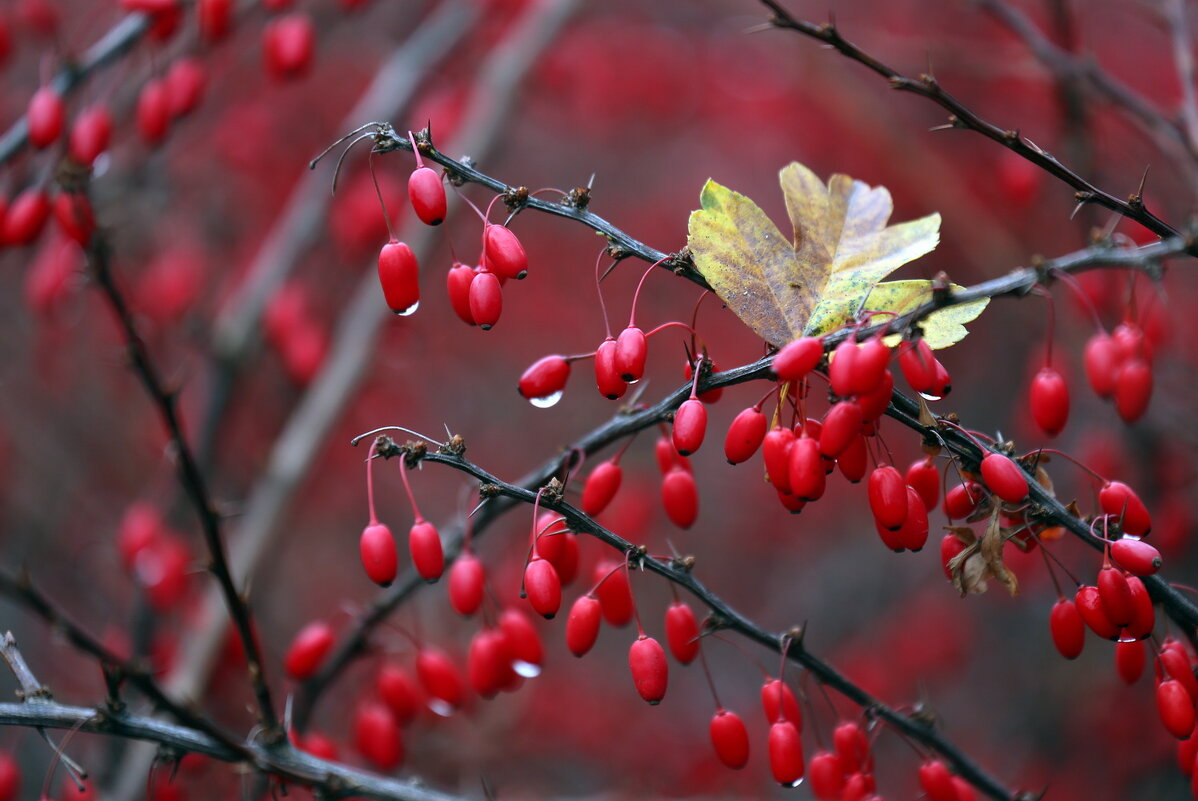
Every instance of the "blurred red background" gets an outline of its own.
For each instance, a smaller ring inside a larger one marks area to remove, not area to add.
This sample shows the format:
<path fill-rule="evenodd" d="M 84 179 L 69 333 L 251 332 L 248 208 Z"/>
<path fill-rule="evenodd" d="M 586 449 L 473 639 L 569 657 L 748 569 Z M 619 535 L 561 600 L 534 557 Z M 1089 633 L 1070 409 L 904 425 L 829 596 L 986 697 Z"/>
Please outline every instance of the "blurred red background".
<path fill-rule="evenodd" d="M 579 363 L 562 403 L 536 410 L 514 391 L 519 373 L 542 354 L 590 352 L 605 335 L 592 277 L 601 239 L 573 222 L 525 212 L 512 224 L 530 254 L 529 279 L 506 289 L 502 321 L 486 334 L 456 319 L 442 287 L 452 256 L 473 260 L 480 224 L 461 203 L 422 252 L 422 306 L 412 317 L 385 317 L 343 409 L 313 395 L 386 232 L 362 148 L 348 155 L 336 194 L 316 219 L 280 234 L 289 206 L 311 180 L 328 189 L 333 164 L 308 172 L 308 160 L 364 119 L 346 118 L 385 58 L 420 34 L 438 3 L 297 1 L 317 22 L 315 55 L 306 75 L 278 82 L 264 70 L 261 40 L 270 15 L 251 8 L 220 43 L 197 42 L 191 11 L 171 39 L 149 39 L 70 95 L 69 113 L 105 101 L 116 120 L 111 149 L 95 168 L 92 202 L 155 359 L 178 392 L 186 427 L 202 452 L 230 541 L 237 542 L 253 503 L 275 483 L 296 479 L 250 587 L 272 686 L 288 693 L 281 659 L 293 634 L 315 617 L 342 629 L 378 592 L 362 573 L 355 543 L 366 518 L 363 449 L 348 447 L 351 436 L 388 423 L 464 436 L 473 461 L 512 481 L 616 411 L 592 390 L 589 363 Z M 1072 190 L 971 132 L 928 132 L 947 115 L 814 42 L 786 32 L 760 30 L 768 12 L 752 0 L 581 4 L 540 55 L 490 130 L 464 128 L 486 92 L 493 57 L 545 3 L 496 0 L 461 5 L 461 39 L 416 76 L 414 96 L 391 120 L 401 132 L 431 123 L 435 143 L 486 139 L 477 167 L 509 184 L 567 189 L 593 181 L 591 210 L 663 252 L 685 246 L 687 217 L 708 177 L 750 196 L 778 221 L 784 218 L 776 171 L 793 160 L 890 188 L 897 222 L 940 211 L 942 245 L 899 277 L 948 276 L 965 285 L 1086 245 L 1094 227 L 1144 243 L 1152 236 L 1095 208 L 1074 213 Z M 765 389 L 755 384 L 730 389 L 710 410 L 710 445 L 694 458 L 701 518 L 689 532 L 672 527 L 661 510 L 649 431 L 624 456 L 625 485 L 604 523 L 655 552 L 694 554 L 697 574 L 723 598 L 771 630 L 806 623 L 808 645 L 889 704 L 930 708 L 946 734 L 1007 784 L 1063 798 L 1183 798 L 1187 780 L 1174 766 L 1172 739 L 1158 726 L 1149 676 L 1126 688 L 1113 671 L 1113 648 L 1092 638 L 1076 663 L 1054 652 L 1046 623 L 1055 595 L 1039 556 L 1011 558 L 1023 590 L 960 599 L 943 577 L 935 547 L 897 556 L 878 544 L 860 489 L 835 476 L 828 497 L 793 518 L 776 503 L 757 462 L 729 468 L 716 447 L 726 424 Z M 193 513 L 178 489 L 160 422 L 125 361 L 112 317 L 55 230 L 32 245 L 0 250 L 0 561 L 9 572 L 24 569 L 73 617 L 117 646 L 152 654 L 166 677 L 175 652 L 199 636 L 204 557 Z M 549 652 L 543 676 L 445 721 L 425 715 L 408 730 L 404 773 L 476 798 L 484 776 L 502 797 L 782 796 L 768 776 L 757 667 L 743 650 L 715 640 L 705 645 L 722 701 L 749 721 L 754 755 L 739 774 L 716 763 L 705 730 L 714 706 L 698 667 L 673 670 L 667 700 L 650 709 L 631 691 L 625 654 L 632 631 L 605 629 L 594 652 L 577 661 L 564 649 L 561 620 L 539 625 Z M 1117 197 L 1135 192 L 1147 167 L 1147 205 L 1171 224 L 1185 226 L 1193 209 L 1192 170 L 1082 81 L 1061 81 L 1006 26 L 976 3 L 898 0 L 832 6 L 843 35 L 907 75 L 928 71 L 978 113 L 1023 135 Z M 1143 325 L 1157 341 L 1156 394 L 1146 418 L 1130 428 L 1084 387 L 1079 352 L 1093 325 L 1069 292 L 1058 292 L 1055 362 L 1075 388 L 1071 422 L 1057 444 L 1105 474 L 1133 483 L 1154 511 L 1169 576 L 1182 583 L 1190 573 L 1194 458 L 1192 276 L 1180 261 L 1161 287 L 1135 285 Z M 937 409 L 1032 448 L 1044 440 L 1028 419 L 1027 382 L 1044 361 L 1045 302 L 997 300 L 945 359 L 955 390 Z M 1171 117 L 1183 99 L 1167 28 L 1154 5 L 1054 1 L 1011 3 L 1053 41 L 1094 62 Z M 0 121 L 16 121 L 40 82 L 122 18 L 118 3 L 17 0 L 1 10 L 12 35 L 0 95 Z M 215 405 L 214 323 L 238 301 L 252 266 L 279 235 L 303 240 L 271 307 L 283 322 L 256 322 L 224 407 Z M 121 520 L 133 503 L 151 504 L 185 547 L 186 580 L 150 607 L 114 547 Z M 7 600 L 0 619 L 60 701 L 89 704 L 102 699 L 100 670 Z M 133 111 L 145 80 L 162 75 L 182 53 L 197 56 L 208 78 L 201 104 L 152 148 L 139 138 Z M 373 641 L 406 664 L 412 651 L 402 628 L 462 656 L 478 623 L 459 619 L 447 605 L 443 583 L 423 589 Z M 519 509 L 478 543 L 499 598 L 515 601 L 530 517 Z M 371 691 L 379 653 L 360 660 L 319 703 L 311 725 L 345 743 L 355 702 Z M 754 335 L 709 299 L 698 326 L 721 368 L 751 362 L 763 353 Z M 411 478 L 423 513 L 441 526 L 467 509 L 463 476 L 430 464 Z M 691 316 L 699 290 L 660 271 L 648 277 L 637 314 L 644 327 Z M 918 756 L 892 732 L 876 737 L 878 791 L 887 798 L 915 797 Z M 251 725 L 244 672 L 225 660 L 196 701 L 240 731 Z M 682 383 L 683 339 L 666 333 L 653 341 L 644 398 L 650 402 Z M 35 798 L 51 753 L 30 731 L 4 729 L 0 742 L 25 768 L 21 798 Z M 853 707 L 798 678 L 808 699 L 805 743 L 810 755 Z M 0 185 L 9 197 L 52 174 L 60 152 L 23 152 L 3 168 Z M 1107 270 L 1084 281 L 1108 329 L 1124 319 L 1130 280 Z M 375 466 L 381 518 L 400 534 L 411 522 L 395 462 Z M 374 160 L 397 229 L 408 222 L 403 187 L 412 157 L 398 152 Z M 122 756 L 106 739 L 80 734 L 69 751 L 115 789 Z M 240 780 L 222 765 L 184 770 L 174 788 L 195 799 L 236 791 Z M 310 457 L 277 448 L 304 403 L 330 418 Z M 621 328 L 642 266 L 626 261 L 602 284 L 614 327 Z M 669 589 L 648 575 L 633 580 L 645 626 L 659 635 Z M 1059 460 L 1052 469 L 1059 496 L 1093 508 L 1094 482 Z M 1054 551 L 1083 578 L 1098 568 L 1096 554 L 1064 541 Z M 902 466 L 920 453 L 916 437 L 892 424 L 885 439 Z M 59 15 L 53 35 L 32 27 L 29 8 L 48 5 Z M 803 0 L 791 10 L 821 22 L 831 9 Z M 605 554 L 600 544 L 583 543 L 585 565 Z M 767 671 L 777 671 L 777 656 L 754 652 Z M 488 193 L 466 186 L 464 195 L 485 205 Z"/>

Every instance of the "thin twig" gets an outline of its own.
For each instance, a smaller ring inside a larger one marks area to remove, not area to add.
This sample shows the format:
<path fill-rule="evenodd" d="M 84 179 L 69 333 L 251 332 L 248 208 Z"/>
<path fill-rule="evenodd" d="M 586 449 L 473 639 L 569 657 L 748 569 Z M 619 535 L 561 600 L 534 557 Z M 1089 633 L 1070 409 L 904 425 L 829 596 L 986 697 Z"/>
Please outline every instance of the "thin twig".
<path fill-rule="evenodd" d="M 234 585 L 222 538 L 220 517 L 212 505 L 204 477 L 183 432 L 177 409 L 177 395 L 167 389 L 138 330 L 133 316 L 112 272 L 109 246 L 103 234 L 97 231 L 92 237 L 87 252 L 91 272 L 118 321 L 133 369 L 156 407 L 172 444 L 180 481 L 197 513 L 210 560 L 209 569 L 217 580 L 226 609 L 236 628 L 247 660 L 247 668 L 256 699 L 266 742 L 277 742 L 285 737 L 273 704 L 258 644 L 254 636 L 249 605 Z"/>
<path fill-rule="evenodd" d="M 914 78 L 903 75 L 844 38 L 833 24 L 820 25 L 795 18 L 777 0 L 760 0 L 774 12 L 769 24 L 779 29 L 791 30 L 822 42 L 888 80 L 892 88 L 925 97 L 950 112 L 949 125 L 955 128 L 975 131 L 1009 149 L 1075 189 L 1075 199 L 1082 204 L 1092 203 L 1122 214 L 1162 237 L 1177 236 L 1178 231 L 1146 208 L 1137 194 L 1126 201 L 1102 190 L 1063 164 L 1055 157 L 1023 138 L 1017 130 L 1003 129 L 984 119 L 944 89 L 932 75 L 924 75 Z"/>

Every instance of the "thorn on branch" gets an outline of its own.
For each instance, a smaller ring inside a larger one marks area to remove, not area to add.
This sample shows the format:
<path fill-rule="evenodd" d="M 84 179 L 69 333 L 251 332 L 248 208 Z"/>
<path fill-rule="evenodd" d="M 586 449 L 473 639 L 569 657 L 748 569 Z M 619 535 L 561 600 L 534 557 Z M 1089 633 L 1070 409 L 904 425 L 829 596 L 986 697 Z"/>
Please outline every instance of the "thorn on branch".
<path fill-rule="evenodd" d="M 441 454 L 456 457 L 460 457 L 465 453 L 466 447 L 464 439 L 461 435 L 454 434 L 449 437 L 448 441 L 440 446 L 437 452 Z"/>

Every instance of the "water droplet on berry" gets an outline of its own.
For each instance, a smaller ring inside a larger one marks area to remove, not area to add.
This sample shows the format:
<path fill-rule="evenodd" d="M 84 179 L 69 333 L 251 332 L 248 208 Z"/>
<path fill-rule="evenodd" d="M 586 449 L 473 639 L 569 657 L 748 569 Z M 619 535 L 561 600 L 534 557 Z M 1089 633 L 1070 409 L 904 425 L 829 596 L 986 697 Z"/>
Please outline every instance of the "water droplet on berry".
<path fill-rule="evenodd" d="M 941 400 L 943 396 L 922 392 L 918 392 L 919 396 L 928 401 L 933 402 Z"/>
<path fill-rule="evenodd" d="M 529 399 L 529 401 L 535 408 L 548 408 L 554 406 L 560 401 L 563 395 L 563 391 L 560 390 L 545 396 Z"/>
<path fill-rule="evenodd" d="M 801 785 L 804 781 L 804 776 L 799 778 L 786 786 L 791 788 L 795 788 Z"/>
<path fill-rule="evenodd" d="M 541 666 L 520 660 L 516 660 L 512 662 L 512 667 L 519 676 L 526 678 L 534 678 L 540 675 L 541 671 Z"/>
<path fill-rule="evenodd" d="M 451 717 L 456 709 L 453 705 L 442 699 L 431 697 L 427 703 L 430 710 L 439 716 L 444 717 Z"/>
<path fill-rule="evenodd" d="M 420 304 L 420 300 L 418 300 L 410 306 L 403 310 L 395 313 L 398 316 L 405 317 L 414 314 L 417 310 Z"/>

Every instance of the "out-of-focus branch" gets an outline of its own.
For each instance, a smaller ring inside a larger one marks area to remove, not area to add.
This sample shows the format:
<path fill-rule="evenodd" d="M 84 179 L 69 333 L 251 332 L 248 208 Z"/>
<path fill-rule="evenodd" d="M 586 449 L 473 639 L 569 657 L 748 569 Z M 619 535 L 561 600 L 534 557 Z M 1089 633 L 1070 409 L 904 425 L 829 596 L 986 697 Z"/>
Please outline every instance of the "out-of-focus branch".
<path fill-rule="evenodd" d="M 372 265 L 340 320 L 329 355 L 323 368 L 286 425 L 270 455 L 264 475 L 249 498 L 234 542 L 232 560 L 239 576 L 251 577 L 276 537 L 281 516 L 329 430 L 360 383 L 373 354 L 379 330 L 388 313 L 379 296 L 377 277 Z M 552 41 L 579 4 L 578 0 L 542 0 L 531 5 L 494 53 L 480 66 L 480 86 L 462 125 L 463 137 L 455 146 L 474 153 L 487 153 L 498 137 L 518 87 L 540 52 Z M 221 641 L 220 599 L 212 596 L 205 603 L 206 619 L 213 622 L 206 631 L 190 640 L 178 671 L 167 684 L 175 693 L 194 694 L 202 687 Z M 401 233 L 423 264 L 432 252 L 440 232 L 415 220 Z"/>
<path fill-rule="evenodd" d="M 231 393 L 236 374 L 259 335 L 262 313 L 270 298 L 324 231 L 324 219 L 331 201 L 327 176 L 304 173 L 262 244 L 238 290 L 215 319 L 212 336 L 213 363 L 209 382 L 211 389 L 198 441 L 202 461 L 209 461 L 215 436 Z M 445 58 L 473 25 L 479 13 L 476 5 L 453 0 L 443 3 L 380 65 L 371 83 L 348 114 L 342 128 L 354 128 L 366 119 L 388 119 L 402 114 L 435 65 Z"/>
<path fill-rule="evenodd" d="M 1082 81 L 1092 92 L 1105 100 L 1121 112 L 1138 127 L 1166 154 L 1178 163 L 1187 165 L 1192 173 L 1198 160 L 1198 143 L 1177 121 L 1168 116 L 1137 92 L 1104 70 L 1092 58 L 1081 58 L 1055 44 L 1046 37 L 1028 16 L 1010 4 L 999 0 L 979 0 L 979 4 L 998 21 L 1022 39 L 1034 56 L 1060 80 Z M 1179 60 L 1179 71 L 1184 67 Z M 1194 91 L 1191 82 L 1190 95 Z"/>
<path fill-rule="evenodd" d="M 65 96 L 93 73 L 113 62 L 133 48 L 150 27 L 150 20 L 145 14 L 133 13 L 125 16 L 112 28 L 88 49 L 78 63 L 65 65 L 52 80 L 50 84 L 59 94 Z M 0 165 L 4 165 L 14 158 L 28 142 L 28 126 L 26 118 L 23 114 L 0 138 Z"/>
<path fill-rule="evenodd" d="M 1166 21 L 1169 30 L 1178 77 L 1182 92 L 1181 112 L 1186 144 L 1191 154 L 1198 154 L 1198 89 L 1195 85 L 1196 74 L 1194 54 L 1187 15 L 1186 0 L 1167 0 L 1165 4 Z"/>
<path fill-rule="evenodd" d="M 197 732 L 227 750 L 236 752 L 240 746 L 235 738 L 183 703 L 176 702 L 163 691 L 150 672 L 115 655 L 66 615 L 35 587 L 27 576 L 14 577 L 6 573 L 0 573 L 0 594 L 7 596 L 42 619 L 49 627 L 62 635 L 75 649 L 96 659 L 115 687 L 127 680 L 156 707 L 176 719 L 182 725 Z M 124 704 L 115 696 L 108 699 L 110 709 L 120 709 Z"/>
<path fill-rule="evenodd" d="M 950 113 L 948 127 L 974 131 L 1004 146 L 1075 189 L 1075 197 L 1080 204 L 1095 204 L 1119 213 L 1137 222 L 1161 237 L 1177 236 L 1179 232 L 1146 208 L 1139 194 L 1133 194 L 1125 201 L 1099 188 L 1062 163 L 1049 153 L 1022 137 L 1018 130 L 1003 129 L 984 119 L 944 89 L 932 75 L 923 75 L 913 78 L 901 74 L 843 37 L 833 24 L 817 24 L 794 17 L 776 0 L 760 0 L 774 13 L 769 22 L 775 28 L 794 31 L 823 43 L 888 80 L 892 88 L 925 97 Z"/>
<path fill-rule="evenodd" d="M 387 778 L 338 763 L 317 758 L 284 743 L 273 748 L 250 740 L 233 749 L 195 729 L 117 710 L 64 705 L 49 700 L 23 703 L 0 703 L 0 725 L 72 729 L 140 740 L 157 744 L 177 753 L 200 753 L 221 761 L 250 765 L 256 770 L 273 778 L 312 787 L 323 798 L 361 797 L 391 801 L 462 801 L 459 797 L 429 789 L 415 780 L 405 781 Z"/>
<path fill-rule="evenodd" d="M 205 479 L 184 434 L 177 408 L 177 395 L 167 388 L 138 330 L 133 316 L 112 272 L 109 246 L 102 233 L 92 235 L 87 251 L 88 262 L 96 282 L 117 320 L 132 367 L 157 410 L 172 446 L 180 482 L 196 511 L 210 560 L 208 568 L 217 580 L 224 605 L 237 630 L 247 661 L 247 668 L 256 699 L 266 742 L 276 742 L 285 737 L 273 704 L 257 640 L 254 636 L 248 604 L 235 587 L 222 537 L 220 517 L 212 505 Z"/>

